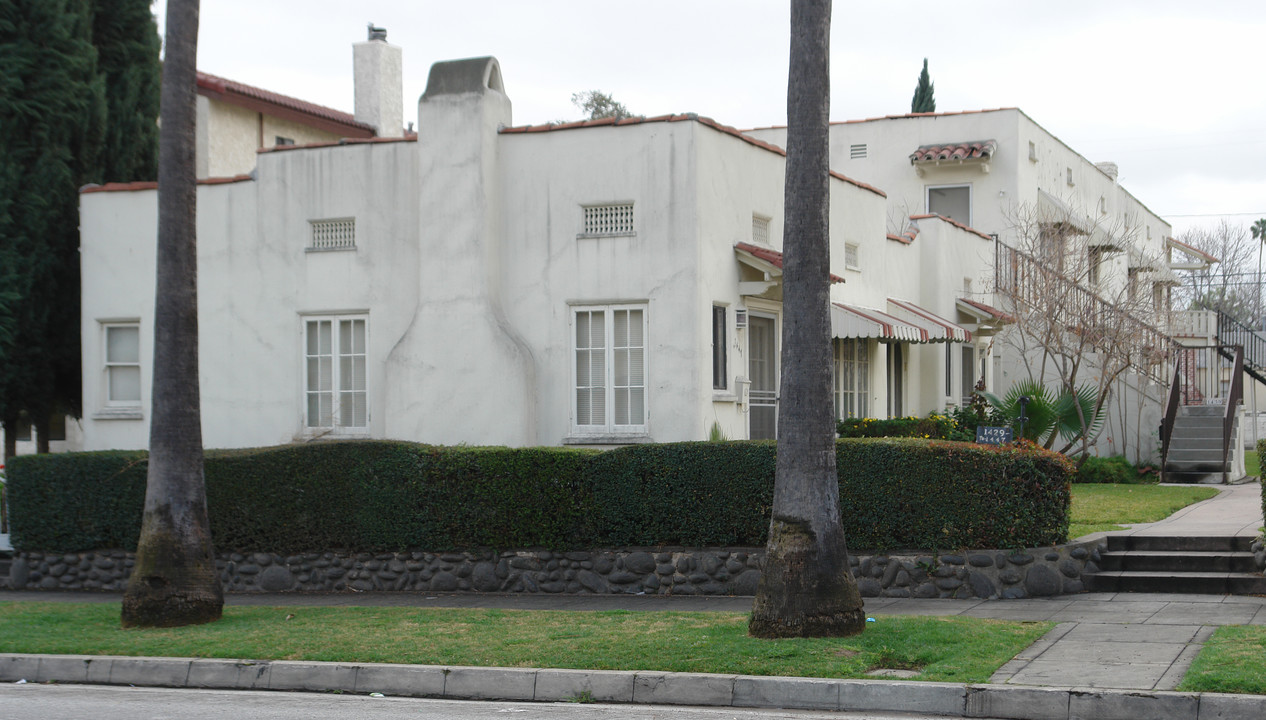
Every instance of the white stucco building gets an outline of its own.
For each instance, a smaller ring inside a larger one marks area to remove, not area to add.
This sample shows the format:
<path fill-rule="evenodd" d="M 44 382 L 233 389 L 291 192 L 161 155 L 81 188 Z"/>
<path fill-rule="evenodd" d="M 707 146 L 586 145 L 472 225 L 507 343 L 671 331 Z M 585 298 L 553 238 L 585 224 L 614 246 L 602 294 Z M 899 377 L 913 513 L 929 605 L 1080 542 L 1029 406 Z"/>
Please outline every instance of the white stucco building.
<path fill-rule="evenodd" d="M 436 64 L 420 102 L 417 137 L 278 147 L 260 151 L 254 176 L 203 180 L 198 197 L 200 319 L 204 436 L 207 447 L 259 446 L 341 436 L 393 438 L 435 443 L 581 445 L 704 439 L 715 423 L 729 438 L 772 437 L 776 421 L 781 307 L 780 275 L 784 156 L 778 148 L 694 114 L 515 128 L 497 61 L 484 58 Z M 943 218 L 923 217 L 917 238 L 886 232 L 887 196 L 878 187 L 837 175 L 832 182 L 833 323 L 836 337 L 836 405 L 841 417 L 921 414 L 946 404 L 946 355 L 975 364 L 989 355 L 994 316 L 978 294 L 994 248 L 989 237 Z M 82 193 L 84 449 L 143 447 L 147 443 L 157 190 L 147 183 L 89 188 Z"/>

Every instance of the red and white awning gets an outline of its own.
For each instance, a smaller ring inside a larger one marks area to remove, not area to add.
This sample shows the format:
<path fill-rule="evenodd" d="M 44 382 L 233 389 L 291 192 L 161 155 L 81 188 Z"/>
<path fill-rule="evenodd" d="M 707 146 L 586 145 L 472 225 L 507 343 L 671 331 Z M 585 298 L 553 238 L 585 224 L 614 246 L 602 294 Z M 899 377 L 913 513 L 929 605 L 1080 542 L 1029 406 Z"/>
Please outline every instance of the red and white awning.
<path fill-rule="evenodd" d="M 971 332 L 963 327 L 910 302 L 889 297 L 888 302 L 890 308 L 904 321 L 922 328 L 927 332 L 930 342 L 970 342 L 972 338 Z"/>
<path fill-rule="evenodd" d="M 925 329 L 897 318 L 879 310 L 836 303 L 831 304 L 831 317 L 832 335 L 836 338 L 872 338 L 890 342 L 925 343 L 929 341 L 929 335 Z"/>

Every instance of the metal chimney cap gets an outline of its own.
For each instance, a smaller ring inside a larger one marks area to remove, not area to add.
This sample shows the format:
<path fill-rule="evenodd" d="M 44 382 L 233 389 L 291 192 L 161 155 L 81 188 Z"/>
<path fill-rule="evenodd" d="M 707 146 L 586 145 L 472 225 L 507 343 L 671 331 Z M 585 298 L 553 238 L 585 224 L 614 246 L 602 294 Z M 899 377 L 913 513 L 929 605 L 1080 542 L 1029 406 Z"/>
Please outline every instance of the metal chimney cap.
<path fill-rule="evenodd" d="M 387 31 L 385 28 L 375 27 L 371 20 L 368 24 L 368 40 L 373 41 L 377 40 L 386 42 L 387 37 Z"/>

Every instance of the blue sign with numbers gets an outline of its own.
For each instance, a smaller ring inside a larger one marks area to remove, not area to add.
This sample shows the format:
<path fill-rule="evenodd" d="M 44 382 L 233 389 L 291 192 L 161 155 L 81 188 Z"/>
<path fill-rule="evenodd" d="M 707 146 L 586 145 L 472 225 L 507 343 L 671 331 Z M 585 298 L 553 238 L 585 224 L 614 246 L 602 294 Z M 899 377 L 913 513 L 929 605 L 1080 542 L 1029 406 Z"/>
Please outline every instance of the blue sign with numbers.
<path fill-rule="evenodd" d="M 1013 430 L 1009 427 L 978 426 L 976 430 L 976 443 L 999 445 L 1013 442 Z"/>

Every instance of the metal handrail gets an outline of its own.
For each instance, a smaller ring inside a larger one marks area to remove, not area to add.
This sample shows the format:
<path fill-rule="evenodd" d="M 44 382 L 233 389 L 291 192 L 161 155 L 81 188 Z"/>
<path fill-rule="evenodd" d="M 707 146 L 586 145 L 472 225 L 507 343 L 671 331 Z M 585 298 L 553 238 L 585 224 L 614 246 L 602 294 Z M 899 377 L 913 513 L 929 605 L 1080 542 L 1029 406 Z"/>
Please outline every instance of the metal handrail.
<path fill-rule="evenodd" d="M 1266 339 L 1239 321 L 1218 309 L 1217 314 L 1217 335 L 1219 343 L 1226 345 L 1240 345 L 1244 350 L 1246 370 L 1254 377 L 1262 382 L 1266 382 Z"/>
<path fill-rule="evenodd" d="M 1053 285 L 1059 291 L 1055 298 L 1054 313 L 1065 314 L 1070 311 L 1080 324 L 1068 326 L 1070 330 L 1090 339 L 1092 344 L 1113 342 L 1103 331 L 1113 319 L 1123 323 L 1128 331 L 1141 339 L 1137 354 L 1131 352 L 1130 365 L 1159 383 L 1164 381 L 1163 361 L 1171 356 L 1172 340 L 1168 335 L 1115 304 L 1106 300 L 1054 269 L 1049 268 L 1030 255 L 997 240 L 995 244 L 995 288 L 1029 307 L 1042 306 L 1049 308 L 1051 297 L 1040 303 L 1042 290 Z"/>
<path fill-rule="evenodd" d="M 1181 362 L 1175 362 L 1175 367 L 1173 380 L 1170 385 L 1165 411 L 1162 417 L 1160 432 L 1161 446 L 1161 482 L 1166 482 L 1166 468 L 1168 452 L 1180 401 L 1181 374 Z"/>
<path fill-rule="evenodd" d="M 1230 451 L 1232 431 L 1238 406 L 1242 398 L 1243 390 L 1244 350 L 1243 346 L 1235 346 L 1235 356 L 1229 393 L 1226 399 L 1226 404 L 1223 421 L 1223 483 L 1227 482 L 1228 478 L 1227 463 Z"/>

